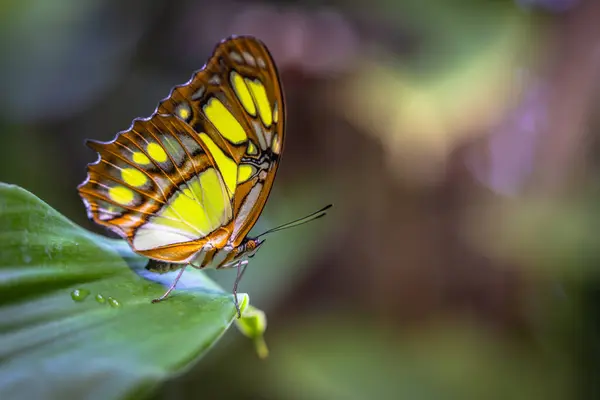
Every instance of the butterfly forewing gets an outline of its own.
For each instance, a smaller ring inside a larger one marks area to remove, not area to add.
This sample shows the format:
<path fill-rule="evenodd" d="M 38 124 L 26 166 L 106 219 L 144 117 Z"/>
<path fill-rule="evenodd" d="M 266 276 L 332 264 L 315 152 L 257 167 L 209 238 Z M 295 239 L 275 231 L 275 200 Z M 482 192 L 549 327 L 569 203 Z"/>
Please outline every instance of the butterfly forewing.
<path fill-rule="evenodd" d="M 255 38 L 239 37 L 224 41 L 217 48 L 213 56 L 203 69 L 194 74 L 188 83 L 174 88 L 170 96 L 159 103 L 158 112 L 176 115 L 189 124 L 198 132 L 205 132 L 238 166 L 238 176 L 233 204 L 235 219 L 230 241 L 233 246 L 238 246 L 254 225 L 261 213 L 271 189 L 284 143 L 284 101 L 276 68 L 271 56 L 265 46 Z"/>
<path fill-rule="evenodd" d="M 222 42 L 204 68 L 194 74 L 188 83 L 174 88 L 169 97 L 160 102 L 157 112 L 176 115 L 189 124 L 198 132 L 207 132 L 218 145 L 238 163 L 244 155 L 256 155 L 260 150 L 264 151 L 271 148 L 274 133 L 278 131 L 280 136 L 283 131 L 283 124 L 279 123 L 283 105 L 283 98 L 275 65 L 266 47 L 256 39 L 247 37 L 237 37 Z"/>
<path fill-rule="evenodd" d="M 100 154 L 99 160 L 89 166 L 88 179 L 78 188 L 92 219 L 126 238 L 136 252 L 158 260 L 180 263 L 190 262 L 202 251 L 221 249 L 227 245 L 235 247 L 241 243 L 260 215 L 270 191 L 283 147 L 283 98 L 276 70 L 271 57 L 262 43 L 251 37 L 236 37 L 222 42 L 204 68 L 195 74 L 187 84 L 174 88 L 169 97 L 160 103 L 154 115 L 146 120 L 136 120 L 130 129 L 121 133 L 110 143 L 90 142 L 90 146 Z"/>
<path fill-rule="evenodd" d="M 172 116 L 155 115 L 148 120 L 137 120 L 129 130 L 118 135 L 115 141 L 108 143 L 90 142 L 90 146 L 100 153 L 100 160 L 89 167 L 88 179 L 79 188 L 80 193 L 88 205 L 90 216 L 98 223 L 106 226 L 127 239 L 135 251 L 162 260 L 177 262 L 184 261 L 202 248 L 211 238 L 210 234 L 227 224 L 232 218 L 233 212 L 225 181 L 197 133 L 182 121 Z"/>

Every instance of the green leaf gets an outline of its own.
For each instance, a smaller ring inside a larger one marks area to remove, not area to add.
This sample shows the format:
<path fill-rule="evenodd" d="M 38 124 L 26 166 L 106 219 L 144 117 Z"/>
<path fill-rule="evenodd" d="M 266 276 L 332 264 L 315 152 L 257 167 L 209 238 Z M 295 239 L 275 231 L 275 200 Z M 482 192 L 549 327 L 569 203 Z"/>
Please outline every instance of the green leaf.
<path fill-rule="evenodd" d="M 231 294 L 224 291 L 201 272 L 190 268 L 184 273 L 176 291 L 165 301 L 152 305 L 150 300 L 161 295 L 174 279 L 174 273 L 159 275 L 144 270 L 148 259 L 135 255 L 124 241 L 109 239 L 89 232 L 74 224 L 32 194 L 16 186 L 0 184 L 0 398 L 130 398 L 148 394 L 163 380 L 180 371 L 206 352 L 223 334 L 235 318 L 236 312 Z M 244 293 L 239 301 L 242 305 L 250 303 Z"/>

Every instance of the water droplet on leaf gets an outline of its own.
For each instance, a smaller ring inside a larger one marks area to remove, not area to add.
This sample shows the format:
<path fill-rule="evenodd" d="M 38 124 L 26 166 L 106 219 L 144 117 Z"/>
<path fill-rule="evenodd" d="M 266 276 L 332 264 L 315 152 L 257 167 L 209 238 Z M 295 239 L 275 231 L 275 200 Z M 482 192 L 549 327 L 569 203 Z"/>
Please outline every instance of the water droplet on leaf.
<path fill-rule="evenodd" d="M 106 300 L 102 294 L 97 294 L 95 297 L 96 301 L 101 304 L 103 304 L 107 301 Z"/>
<path fill-rule="evenodd" d="M 121 303 L 117 300 L 111 297 L 109 297 L 108 300 L 109 305 L 112 307 L 117 308 L 121 306 Z"/>
<path fill-rule="evenodd" d="M 83 289 L 76 289 L 71 292 L 71 296 L 74 301 L 80 301 L 78 302 L 85 300 L 86 297 L 90 294 L 89 290 Z"/>

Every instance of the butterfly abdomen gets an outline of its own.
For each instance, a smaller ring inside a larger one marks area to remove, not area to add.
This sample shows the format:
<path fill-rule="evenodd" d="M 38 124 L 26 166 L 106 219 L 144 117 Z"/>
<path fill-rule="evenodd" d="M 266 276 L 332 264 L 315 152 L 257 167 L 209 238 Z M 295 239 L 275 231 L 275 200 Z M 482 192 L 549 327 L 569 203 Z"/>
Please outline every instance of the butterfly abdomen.
<path fill-rule="evenodd" d="M 179 264 L 169 263 L 156 261 L 151 259 L 145 269 L 151 272 L 162 274 L 177 270 L 183 267 L 185 265 Z"/>

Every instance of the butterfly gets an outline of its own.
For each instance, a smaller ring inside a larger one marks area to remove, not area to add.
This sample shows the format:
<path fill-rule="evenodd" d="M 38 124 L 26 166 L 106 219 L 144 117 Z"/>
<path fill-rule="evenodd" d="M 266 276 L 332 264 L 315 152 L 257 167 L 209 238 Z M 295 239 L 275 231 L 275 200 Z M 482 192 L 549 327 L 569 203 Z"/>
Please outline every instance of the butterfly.
<path fill-rule="evenodd" d="M 240 318 L 240 311 L 237 299 L 237 286 L 249 261 L 264 242 L 263 235 L 322 217 L 328 206 L 308 216 L 273 229 L 253 238 L 247 236 L 262 212 L 272 187 L 284 146 L 285 105 L 281 82 L 272 56 L 260 40 L 247 36 L 234 36 L 220 42 L 203 68 L 195 72 L 187 83 L 174 87 L 169 96 L 163 99 L 150 117 L 135 119 L 128 130 L 119 132 L 111 142 L 87 141 L 87 145 L 99 154 L 98 161 L 88 165 L 88 176 L 78 188 L 90 219 L 118 234 L 128 242 L 133 251 L 156 262 L 147 267 L 154 272 L 180 271 L 170 288 L 156 302 L 168 297 L 188 265 L 200 269 L 237 267 L 238 271 L 233 290 L 235 305 Z"/>

